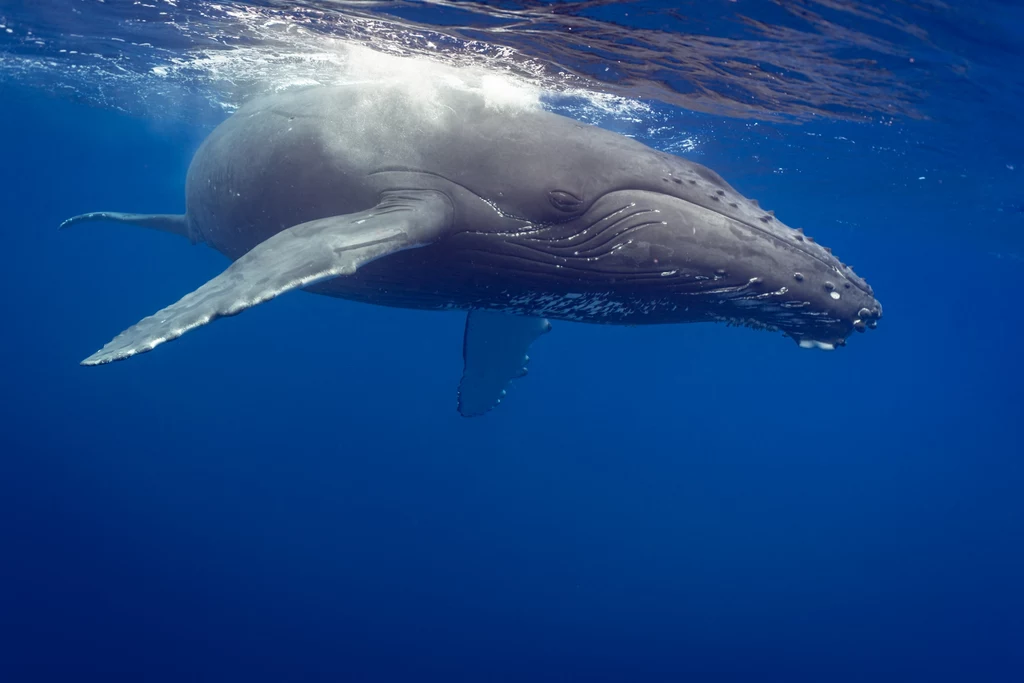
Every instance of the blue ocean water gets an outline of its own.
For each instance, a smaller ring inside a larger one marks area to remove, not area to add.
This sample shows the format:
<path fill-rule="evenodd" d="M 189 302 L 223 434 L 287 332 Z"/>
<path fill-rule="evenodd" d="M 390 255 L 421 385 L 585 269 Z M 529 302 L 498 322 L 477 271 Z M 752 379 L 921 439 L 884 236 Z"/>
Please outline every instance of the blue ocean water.
<path fill-rule="evenodd" d="M 0 1 L 0 130 L 3 134 L 3 390 L 0 429 L 0 681 L 1002 681 L 1024 680 L 1024 469 L 1023 426 L 1024 133 L 1024 18 L 1019 3 L 860 3 L 837 0 L 680 3 L 255 3 Z M 707 164 L 792 225 L 804 227 L 866 276 L 886 309 L 878 328 L 832 353 L 805 352 L 777 334 L 713 325 L 611 327 L 561 323 L 533 347 L 530 373 L 492 414 L 468 421 L 455 412 L 464 320 L 461 314 L 390 309 L 295 293 L 204 328 L 150 354 L 97 369 L 77 364 L 118 332 L 215 276 L 228 264 L 220 254 L 167 234 L 104 223 L 57 232 L 61 220 L 88 210 L 182 212 L 187 164 L 207 132 L 250 95 L 292 85 L 358 77 L 386 62 L 384 54 L 423 66 L 501 71 L 542 92 L 545 105 Z"/>

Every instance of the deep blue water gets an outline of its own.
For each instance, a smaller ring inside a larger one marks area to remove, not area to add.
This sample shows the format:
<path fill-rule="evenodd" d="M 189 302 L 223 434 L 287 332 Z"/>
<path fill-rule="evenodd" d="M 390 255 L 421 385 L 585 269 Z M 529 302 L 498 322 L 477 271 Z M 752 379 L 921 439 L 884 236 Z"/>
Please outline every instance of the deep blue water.
<path fill-rule="evenodd" d="M 688 111 L 677 102 L 602 123 L 666 147 L 679 130 L 700 140 L 692 154 L 792 224 L 805 226 L 870 281 L 886 309 L 879 328 L 831 354 L 802 351 L 777 334 L 710 325 L 621 328 L 560 323 L 533 347 L 530 373 L 489 416 L 466 421 L 455 412 L 464 316 L 371 307 L 297 292 L 197 331 L 150 354 L 99 369 L 77 364 L 115 334 L 219 273 L 228 262 L 208 248 L 153 231 L 99 223 L 57 233 L 61 219 L 88 210 L 181 211 L 187 164 L 208 130 L 225 115 L 193 102 L 184 117 L 134 109 L 132 97 L 98 98 L 104 81 L 83 76 L 78 96 L 45 73 L 10 69 L 0 83 L 3 177 L 2 357 L 6 359 L 0 419 L 0 681 L 947 681 L 1024 681 L 1024 373 L 1021 280 L 1024 275 L 1024 139 L 1006 112 L 1020 97 L 1018 12 L 1008 3 L 993 29 L 991 50 L 960 35 L 943 55 L 985 72 L 976 99 L 956 99 L 953 79 L 919 79 L 921 116 L 814 117 L 801 123 Z M 25 23 L 60 3 L 0 5 Z M 694 12 L 694 25 L 725 36 L 735 25 Z M 648 133 L 643 116 L 655 117 L 669 132 Z"/>

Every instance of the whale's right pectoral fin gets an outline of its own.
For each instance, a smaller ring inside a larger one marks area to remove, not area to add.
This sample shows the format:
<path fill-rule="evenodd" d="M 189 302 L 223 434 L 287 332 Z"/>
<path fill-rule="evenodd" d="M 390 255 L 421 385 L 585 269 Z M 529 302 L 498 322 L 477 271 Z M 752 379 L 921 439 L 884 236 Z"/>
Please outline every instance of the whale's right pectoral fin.
<path fill-rule="evenodd" d="M 464 371 L 458 393 L 458 410 L 462 416 L 471 417 L 483 415 L 500 403 L 513 379 L 526 375 L 527 351 L 533 342 L 552 328 L 550 322 L 546 318 L 525 317 L 499 311 L 483 310 L 471 310 L 467 316 L 464 337 Z"/>
<path fill-rule="evenodd" d="M 161 343 L 178 338 L 188 331 L 222 317 L 234 315 L 285 292 L 355 272 L 361 266 L 375 259 L 403 250 L 427 245 L 439 239 L 451 224 L 452 208 L 447 196 L 434 191 L 403 190 L 385 193 L 377 206 L 367 211 L 315 220 L 286 229 L 256 246 L 216 277 L 170 306 L 143 320 L 123 332 L 96 353 L 82 361 L 82 365 L 98 365 L 124 359 L 151 350 Z"/>

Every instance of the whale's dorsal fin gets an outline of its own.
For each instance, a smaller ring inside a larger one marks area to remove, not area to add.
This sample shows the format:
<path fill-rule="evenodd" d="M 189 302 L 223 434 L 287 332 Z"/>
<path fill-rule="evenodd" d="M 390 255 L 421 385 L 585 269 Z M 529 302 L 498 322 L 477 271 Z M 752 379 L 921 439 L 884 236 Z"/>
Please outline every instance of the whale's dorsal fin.
<path fill-rule="evenodd" d="M 500 403 L 511 381 L 526 374 L 527 350 L 533 341 L 551 329 L 551 323 L 545 318 L 523 317 L 497 311 L 483 310 L 472 310 L 467 317 L 464 338 L 464 371 L 458 392 L 458 408 L 461 415 L 468 417 L 483 415 Z"/>
<path fill-rule="evenodd" d="M 222 317 L 234 315 L 288 291 L 340 276 L 351 274 L 368 262 L 395 252 L 426 245 L 442 236 L 451 223 L 452 209 L 449 198 L 436 191 L 404 190 L 384 193 L 380 203 L 368 211 L 319 219 L 297 225 L 276 234 L 252 249 L 219 275 L 173 304 L 124 331 L 100 350 L 83 361 L 82 365 L 97 365 L 123 359 L 151 350 L 161 343 L 178 338 L 190 330 Z"/>

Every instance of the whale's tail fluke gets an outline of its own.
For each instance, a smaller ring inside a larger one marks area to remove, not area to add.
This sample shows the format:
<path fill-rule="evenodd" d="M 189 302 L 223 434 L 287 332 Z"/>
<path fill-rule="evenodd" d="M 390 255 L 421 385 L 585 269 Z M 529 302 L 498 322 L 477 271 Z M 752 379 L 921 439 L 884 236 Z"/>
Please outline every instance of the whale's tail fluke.
<path fill-rule="evenodd" d="M 191 230 L 186 214 L 140 214 L 113 212 L 94 212 L 74 216 L 61 223 L 58 229 L 64 229 L 80 223 L 89 222 L 106 221 L 130 224 L 162 231 L 188 238 L 193 244 L 203 240 L 197 231 Z"/>

